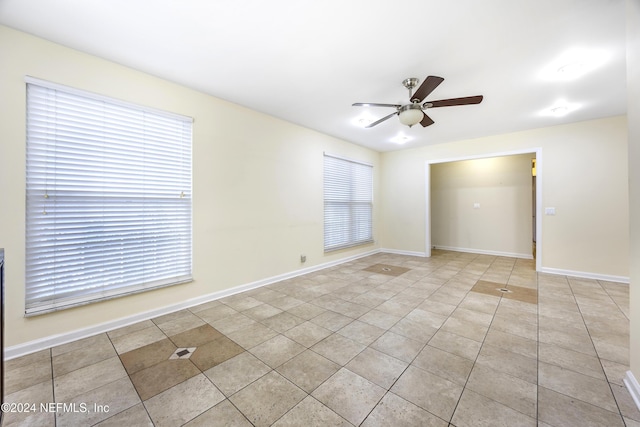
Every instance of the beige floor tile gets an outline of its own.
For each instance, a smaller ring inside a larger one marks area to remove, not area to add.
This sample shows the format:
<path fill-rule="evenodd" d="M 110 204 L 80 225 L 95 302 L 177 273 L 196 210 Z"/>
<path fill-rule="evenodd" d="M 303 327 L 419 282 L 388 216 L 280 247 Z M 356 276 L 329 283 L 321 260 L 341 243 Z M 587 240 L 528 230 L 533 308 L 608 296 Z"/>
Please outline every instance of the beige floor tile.
<path fill-rule="evenodd" d="M 40 358 L 29 359 L 34 360 L 33 363 L 21 365 L 23 364 L 14 363 L 12 368 L 5 371 L 4 386 L 5 394 L 11 394 L 15 392 L 52 379 L 52 371 L 50 359 Z"/>
<path fill-rule="evenodd" d="M 4 366 L 5 372 L 11 371 L 11 370 L 35 363 L 46 363 L 51 361 L 51 349 L 46 349 L 26 355 L 12 359 L 4 361 Z"/>
<path fill-rule="evenodd" d="M 491 323 L 490 329 L 496 330 L 529 339 L 537 341 L 538 337 L 538 327 L 537 322 L 531 323 L 525 321 L 517 314 L 514 316 L 509 316 L 500 314 L 496 314 Z"/>
<path fill-rule="evenodd" d="M 613 384 L 611 387 L 617 404 L 619 408 L 622 415 L 627 418 L 640 422 L 640 409 L 636 405 L 626 386 L 621 386 Z"/>
<path fill-rule="evenodd" d="M 202 371 L 205 371 L 245 351 L 241 346 L 225 336 L 220 336 L 220 337 L 212 341 L 197 347 L 190 359 L 190 361 Z"/>
<path fill-rule="evenodd" d="M 120 413 L 139 403 L 140 399 L 137 394 L 129 378 L 122 378 L 78 396 L 70 400 L 64 402 L 75 406 L 75 411 L 59 411 L 56 415 L 56 423 L 57 427 L 87 425 L 93 425 L 107 419 L 112 416 Z"/>
<path fill-rule="evenodd" d="M 184 315 L 172 320 L 161 322 L 157 319 L 154 319 L 154 323 L 168 336 L 172 336 L 191 329 L 196 328 L 205 324 L 204 320 L 187 310 L 183 310 Z M 164 318 L 158 318 L 163 320 Z"/>
<path fill-rule="evenodd" d="M 231 404 L 228 400 L 225 400 L 199 415 L 195 418 L 184 425 L 184 427 L 252 427 L 252 424 L 244 417 L 240 411 Z"/>
<path fill-rule="evenodd" d="M 182 348 L 197 347 L 212 341 L 222 336 L 222 334 L 214 328 L 208 324 L 205 323 L 197 327 L 170 336 L 170 340 L 178 347 Z"/>
<path fill-rule="evenodd" d="M 95 425 L 101 427 L 119 427 L 127 425 L 129 426 L 144 427 L 154 427 L 152 422 L 143 404 L 139 403 L 126 410 L 114 415 Z"/>
<path fill-rule="evenodd" d="M 261 360 L 272 368 L 276 368 L 307 349 L 305 347 L 288 338 L 283 335 L 278 335 L 254 347 L 249 350 L 252 354 Z"/>
<path fill-rule="evenodd" d="M 246 327 L 227 334 L 226 336 L 240 345 L 245 349 L 249 349 L 268 340 L 278 335 L 279 333 L 261 324 L 256 322 Z"/>
<path fill-rule="evenodd" d="M 298 305 L 287 310 L 287 312 L 302 319 L 306 320 L 310 320 L 323 313 L 325 309 L 309 303 L 305 303 Z"/>
<path fill-rule="evenodd" d="M 224 304 L 238 311 L 242 311 L 247 310 L 265 303 L 256 299 L 250 296 L 248 296 L 244 293 L 240 293 L 232 296 L 220 299 L 219 301 Z"/>
<path fill-rule="evenodd" d="M 413 340 L 402 335 L 388 331 L 370 345 L 370 347 L 377 350 L 406 362 L 411 362 L 424 346 L 422 342 Z"/>
<path fill-rule="evenodd" d="M 608 381 L 615 384 L 620 385 L 624 385 L 623 380 L 626 376 L 626 372 L 629 371 L 629 366 L 626 364 L 621 364 L 614 362 L 606 360 L 600 360 Z"/>
<path fill-rule="evenodd" d="M 337 372 L 320 386 L 312 393 L 313 397 L 324 404 L 351 423 L 358 426 L 378 403 L 385 393 L 384 389 L 347 369 L 343 368 Z"/>
<path fill-rule="evenodd" d="M 393 393 L 388 392 L 361 425 L 365 427 L 396 426 L 446 427 L 450 424 L 430 413 Z"/>
<path fill-rule="evenodd" d="M 335 333 L 314 345 L 311 349 L 315 352 L 342 366 L 346 364 L 354 357 L 367 347 L 366 346 L 339 334 Z"/>
<path fill-rule="evenodd" d="M 101 334 L 102 339 L 97 340 L 92 344 L 78 348 L 78 349 L 60 353 L 52 358 L 53 373 L 54 377 L 68 373 L 72 371 L 101 361 L 118 355 L 106 334 Z"/>
<path fill-rule="evenodd" d="M 361 316 L 358 320 L 378 327 L 386 331 L 398 322 L 402 317 L 390 314 L 374 309 Z"/>
<path fill-rule="evenodd" d="M 283 333 L 291 329 L 300 324 L 306 322 L 300 318 L 286 312 L 282 312 L 274 316 L 261 320 L 261 323 L 270 328 L 278 332 Z"/>
<path fill-rule="evenodd" d="M 537 342 L 523 337 L 503 332 L 493 329 L 488 332 L 484 343 L 526 356 L 530 358 L 537 358 Z"/>
<path fill-rule="evenodd" d="M 493 369 L 478 364 L 474 366 L 468 381 L 466 388 L 504 405 L 535 419 L 537 415 L 537 386 L 534 384 Z"/>
<path fill-rule="evenodd" d="M 447 332 L 440 330 L 433 337 L 429 342 L 429 345 L 470 360 L 476 360 L 482 344 L 477 341 L 452 333 Z"/>
<path fill-rule="evenodd" d="M 150 320 L 138 322 L 107 332 L 107 336 L 112 340 L 117 337 L 138 331 L 144 329 L 151 327 L 156 325 Z"/>
<path fill-rule="evenodd" d="M 351 371 L 380 386 L 387 390 L 391 387 L 404 371 L 408 365 L 407 363 L 378 351 L 370 348 L 366 348 L 348 363 L 345 367 Z"/>
<path fill-rule="evenodd" d="M 284 295 L 280 297 L 270 300 L 269 304 L 279 309 L 286 311 L 299 305 L 304 304 L 302 303 L 306 302 L 288 295 Z"/>
<path fill-rule="evenodd" d="M 569 370 L 542 362 L 539 362 L 539 385 L 546 388 L 572 397 L 613 412 L 619 411 L 613 396 L 608 382 L 604 380 L 598 379 Z"/>
<path fill-rule="evenodd" d="M 225 318 L 239 312 L 230 307 L 221 303 L 212 307 L 201 310 L 194 313 L 195 314 L 207 323 L 211 324 L 216 321 Z"/>
<path fill-rule="evenodd" d="M 512 352 L 500 347 L 493 346 L 489 344 L 484 344 L 476 360 L 476 363 L 521 379 L 531 383 L 536 384 L 538 380 L 538 363 L 536 359 L 530 358 L 517 353 Z"/>
<path fill-rule="evenodd" d="M 435 415 L 445 420 L 449 420 L 451 417 L 462 392 L 463 387 L 445 379 L 413 366 L 409 366 L 403 374 L 393 386 L 390 391 Z M 426 383 L 430 387 L 425 387 Z"/>
<path fill-rule="evenodd" d="M 155 342 L 168 338 L 157 326 L 154 325 L 147 328 L 141 329 L 112 338 L 110 338 L 118 354 L 122 354 Z"/>
<path fill-rule="evenodd" d="M 231 358 L 220 364 L 203 372 L 226 396 L 230 396 L 254 381 L 271 371 L 270 367 L 248 352 L 244 352 L 232 358 Z"/>
<path fill-rule="evenodd" d="M 57 377 L 54 380 L 54 395 L 57 402 L 67 402 L 75 397 L 127 376 L 127 374 L 118 357 L 116 356 Z"/>
<path fill-rule="evenodd" d="M 438 314 L 445 316 L 449 316 L 457 307 L 454 305 L 447 304 L 429 300 L 427 299 L 416 308 L 420 309 Z"/>
<path fill-rule="evenodd" d="M 623 417 L 624 422 L 626 426 L 627 427 L 640 427 L 640 422 L 634 420 L 626 417 Z"/>
<path fill-rule="evenodd" d="M 205 375 L 199 374 L 163 392 L 144 402 L 144 404 L 153 422 L 156 427 L 171 426 L 176 426 L 181 425 L 193 419 L 205 411 L 224 400 L 224 396 L 209 380 Z"/>
<path fill-rule="evenodd" d="M 245 328 L 255 323 L 256 321 L 245 315 L 241 313 L 237 312 L 236 313 L 207 323 L 211 324 L 215 328 L 220 332 L 226 335 L 238 330 Z"/>
<path fill-rule="evenodd" d="M 366 346 L 373 342 L 383 334 L 385 330 L 376 326 L 356 320 L 337 331 L 337 333 Z"/>
<path fill-rule="evenodd" d="M 442 331 L 448 332 L 462 336 L 479 342 L 483 342 L 487 333 L 488 329 L 486 326 L 476 324 L 472 322 L 465 321 L 450 317 L 443 325 L 440 329 Z"/>
<path fill-rule="evenodd" d="M 396 323 L 389 331 L 395 333 L 425 344 L 431 339 L 438 329 L 431 326 L 422 324 L 422 323 L 411 320 L 405 317 Z"/>
<path fill-rule="evenodd" d="M 602 380 L 606 379 L 601 362 L 597 357 L 588 355 L 561 347 L 544 343 L 540 343 L 538 352 L 540 361 L 567 369 Z"/>
<path fill-rule="evenodd" d="M 324 427 L 328 426 L 341 427 L 351 427 L 352 425 L 343 418 L 310 396 L 308 396 L 304 399 L 277 421 L 273 425 L 273 427 L 297 427 L 301 426 L 310 427 Z"/>
<path fill-rule="evenodd" d="M 463 394 L 452 418 L 452 423 L 457 427 L 491 427 L 498 426 L 521 427 L 536 427 L 536 420 L 508 407 L 483 396 L 466 388 Z"/>
<path fill-rule="evenodd" d="M 129 375 L 149 367 L 166 360 L 172 355 L 177 348 L 168 338 L 147 345 L 125 353 L 121 354 L 120 357 L 122 363 Z"/>
<path fill-rule="evenodd" d="M 142 400 L 146 400 L 161 393 L 170 388 L 186 380 L 199 374 L 200 370 L 188 359 L 175 359 L 167 360 L 156 364 L 132 374 L 130 378 Z"/>
<path fill-rule="evenodd" d="M 263 303 L 262 304 L 243 311 L 242 310 L 242 314 L 247 316 L 257 321 L 260 321 L 270 317 L 274 316 L 283 312 L 283 311 L 269 304 Z"/>
<path fill-rule="evenodd" d="M 604 426 L 611 427 L 623 427 L 624 423 L 620 414 L 608 411 L 602 408 L 548 389 L 541 386 L 538 390 L 538 420 L 553 426 L 571 426 L 600 427 Z"/>
<path fill-rule="evenodd" d="M 106 333 L 102 333 L 89 337 L 51 348 L 51 353 L 52 357 L 56 357 L 72 351 L 77 351 L 84 348 L 88 347 L 101 348 L 106 344 L 110 344 L 109 339 Z"/>
<path fill-rule="evenodd" d="M 224 426 L 277 425 L 448 426 L 534 425 L 541 427 L 590 426 L 640 426 L 640 415 L 622 381 L 629 367 L 629 285 L 534 272 L 534 260 L 433 250 L 430 258 L 380 253 L 138 323 L 5 362 L 8 401 L 109 403 L 111 412 L 86 414 L 59 413 L 57 425 L 153 425 Z M 7 414 L 5 425 L 56 426 L 55 413 L 37 414 Z M 168 360 L 178 347 L 196 348 L 189 359 Z M 365 271 L 373 265 L 392 266 L 397 276 L 381 271 Z M 504 287 L 515 292 L 504 294 L 495 290 Z"/>
<path fill-rule="evenodd" d="M 310 350 L 306 350 L 282 365 L 277 370 L 279 373 L 308 393 L 310 393 L 331 376 L 340 369 L 339 365 L 320 355 Z"/>
<path fill-rule="evenodd" d="M 310 347 L 333 333 L 333 332 L 320 326 L 308 321 L 307 321 L 290 329 L 283 334 L 293 340 L 306 347 Z"/>
<path fill-rule="evenodd" d="M 403 317 L 412 311 L 416 307 L 413 305 L 407 305 L 389 300 L 388 300 L 376 307 L 377 310 L 390 314 Z"/>
<path fill-rule="evenodd" d="M 248 418 L 251 423 L 258 427 L 267 426 L 272 424 L 305 398 L 307 394 L 285 378 L 276 372 L 272 371 L 249 385 L 230 397 L 230 401 Z"/>
<path fill-rule="evenodd" d="M 325 310 L 324 312 L 310 320 L 311 322 L 330 330 L 334 332 L 340 329 L 354 320 L 349 317 L 343 315 L 329 310 Z"/>
<path fill-rule="evenodd" d="M 474 364 L 474 361 L 439 349 L 428 345 L 418 354 L 412 364 L 438 376 L 463 386 L 465 385 Z"/>
<path fill-rule="evenodd" d="M 595 339 L 592 340 L 597 354 L 600 358 L 612 361 L 621 364 L 630 364 L 629 353 L 629 348 L 628 343 L 626 346 L 622 346 L 609 343 L 603 340 Z"/>
<path fill-rule="evenodd" d="M 50 379 L 12 393 L 5 396 L 4 402 L 12 404 L 35 404 L 38 409 L 41 403 L 47 404 L 54 401 L 52 380 Z M 38 422 L 43 422 L 45 426 L 48 424 L 53 426 L 55 423 L 55 418 L 53 414 L 40 413 L 40 410 L 28 411 L 5 412 L 3 420 L 4 426 L 19 425 L 39 425 Z"/>

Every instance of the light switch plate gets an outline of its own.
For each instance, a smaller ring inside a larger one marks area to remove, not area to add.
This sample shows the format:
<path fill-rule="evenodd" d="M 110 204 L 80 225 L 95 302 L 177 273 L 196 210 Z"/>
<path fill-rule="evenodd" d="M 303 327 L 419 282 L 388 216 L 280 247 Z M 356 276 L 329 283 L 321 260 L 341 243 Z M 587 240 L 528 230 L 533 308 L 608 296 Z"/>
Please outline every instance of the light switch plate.
<path fill-rule="evenodd" d="M 556 214 L 556 212 L 555 207 L 546 207 L 545 210 L 545 215 L 550 215 L 552 216 Z"/>

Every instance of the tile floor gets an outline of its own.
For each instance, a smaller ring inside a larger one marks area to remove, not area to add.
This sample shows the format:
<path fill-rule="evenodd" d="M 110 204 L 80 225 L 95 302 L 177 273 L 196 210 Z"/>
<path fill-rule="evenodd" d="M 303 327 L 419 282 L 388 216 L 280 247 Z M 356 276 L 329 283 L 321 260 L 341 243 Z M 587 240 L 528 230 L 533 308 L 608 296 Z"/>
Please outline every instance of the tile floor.
<path fill-rule="evenodd" d="M 628 285 L 535 273 L 533 261 L 473 254 L 436 251 L 429 259 L 389 254 L 379 254 L 184 310 L 6 362 L 6 386 L 10 403 L 61 403 L 56 412 L 7 413 L 4 425 L 63 426 L 444 426 L 640 426 L 640 414 L 621 381 L 628 367 Z"/>

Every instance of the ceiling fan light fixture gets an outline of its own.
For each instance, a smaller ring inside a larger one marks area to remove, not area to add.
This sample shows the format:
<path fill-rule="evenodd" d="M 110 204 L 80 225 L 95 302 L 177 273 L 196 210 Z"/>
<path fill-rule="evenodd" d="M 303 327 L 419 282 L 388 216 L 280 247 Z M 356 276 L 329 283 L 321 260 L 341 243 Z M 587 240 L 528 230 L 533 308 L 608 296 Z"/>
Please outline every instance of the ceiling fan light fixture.
<path fill-rule="evenodd" d="M 401 107 L 399 114 L 399 119 L 401 123 L 410 127 L 418 123 L 423 119 L 424 115 L 421 108 L 420 104 L 412 104 Z"/>

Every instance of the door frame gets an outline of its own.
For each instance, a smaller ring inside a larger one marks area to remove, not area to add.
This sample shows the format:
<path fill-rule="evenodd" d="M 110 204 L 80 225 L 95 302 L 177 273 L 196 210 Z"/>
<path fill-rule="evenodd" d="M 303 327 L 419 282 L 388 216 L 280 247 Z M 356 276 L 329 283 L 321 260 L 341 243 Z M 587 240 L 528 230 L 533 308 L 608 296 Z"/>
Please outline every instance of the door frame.
<path fill-rule="evenodd" d="M 473 155 L 445 158 L 427 160 L 425 163 L 425 198 L 426 202 L 425 217 L 425 253 L 427 257 L 431 256 L 432 247 L 431 218 L 431 165 L 436 164 L 496 157 L 501 157 L 524 154 L 535 154 L 536 162 L 536 231 L 536 271 L 541 271 L 542 267 L 543 240 L 542 231 L 542 195 L 543 169 L 542 148 L 539 147 L 509 151 L 493 152 Z"/>

